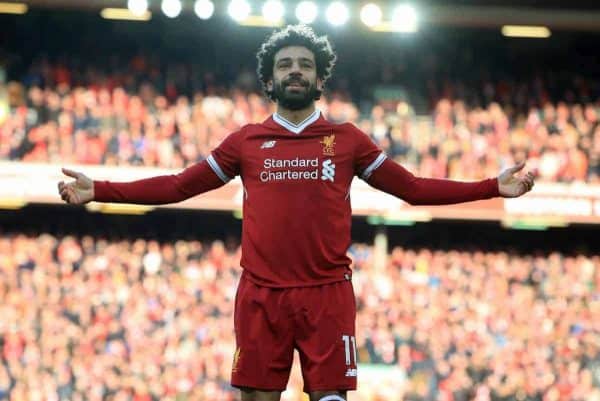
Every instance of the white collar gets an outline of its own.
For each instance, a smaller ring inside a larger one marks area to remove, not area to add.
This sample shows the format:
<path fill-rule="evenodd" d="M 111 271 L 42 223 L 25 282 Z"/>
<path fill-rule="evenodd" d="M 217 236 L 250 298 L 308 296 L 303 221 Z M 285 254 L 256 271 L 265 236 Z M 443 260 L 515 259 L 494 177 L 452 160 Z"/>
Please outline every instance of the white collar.
<path fill-rule="evenodd" d="M 273 115 L 273 120 L 278 124 L 292 132 L 298 134 L 311 124 L 317 120 L 320 116 L 320 110 L 315 108 L 315 111 L 308 116 L 305 120 L 298 124 L 294 124 L 283 117 L 276 112 Z"/>

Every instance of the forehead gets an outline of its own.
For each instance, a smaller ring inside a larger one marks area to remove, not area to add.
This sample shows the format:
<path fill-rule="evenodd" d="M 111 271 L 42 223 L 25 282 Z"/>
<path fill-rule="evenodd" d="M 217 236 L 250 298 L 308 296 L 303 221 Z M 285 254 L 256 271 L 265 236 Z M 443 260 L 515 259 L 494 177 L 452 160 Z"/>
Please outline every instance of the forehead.
<path fill-rule="evenodd" d="M 301 46 L 289 46 L 281 48 L 275 55 L 274 58 L 275 63 L 276 61 L 286 58 L 297 59 L 305 58 L 314 61 L 314 55 L 312 51 L 305 47 Z"/>

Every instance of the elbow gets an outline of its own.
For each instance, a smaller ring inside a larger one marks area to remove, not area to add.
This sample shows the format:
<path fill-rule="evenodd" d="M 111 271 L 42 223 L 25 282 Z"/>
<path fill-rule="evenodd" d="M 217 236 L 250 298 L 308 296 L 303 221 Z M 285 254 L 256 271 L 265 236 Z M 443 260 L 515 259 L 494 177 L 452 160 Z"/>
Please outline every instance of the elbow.
<path fill-rule="evenodd" d="M 402 194 L 402 196 L 397 196 L 405 202 L 412 206 L 418 206 L 427 205 L 431 203 L 427 201 L 427 199 L 422 196 L 418 194 L 410 193 L 412 194 Z"/>
<path fill-rule="evenodd" d="M 404 197 L 406 198 L 402 198 L 405 202 L 412 206 L 418 206 L 423 204 L 423 203 L 416 199 L 412 198 Z"/>
<path fill-rule="evenodd" d="M 388 188 L 382 189 L 383 188 L 378 188 L 391 195 L 407 203 L 412 206 L 414 206 L 422 204 L 417 197 L 414 196 L 414 194 L 407 193 L 406 191 L 390 190 Z"/>
<path fill-rule="evenodd" d="M 412 206 L 416 206 L 421 204 L 418 199 L 412 196 L 405 194 L 391 194 L 398 198 L 410 205 Z"/>
<path fill-rule="evenodd" d="M 414 196 L 414 194 L 407 192 L 409 191 L 394 189 L 396 190 L 384 190 L 384 192 L 386 192 L 391 195 L 407 203 L 412 206 L 415 206 L 420 204 L 418 197 Z"/>

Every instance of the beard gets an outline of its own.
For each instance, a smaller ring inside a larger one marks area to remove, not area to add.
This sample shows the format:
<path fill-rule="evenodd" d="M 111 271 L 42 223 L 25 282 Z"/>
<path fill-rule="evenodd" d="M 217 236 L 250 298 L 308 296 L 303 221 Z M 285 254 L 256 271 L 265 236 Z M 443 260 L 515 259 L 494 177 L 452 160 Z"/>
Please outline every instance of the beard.
<path fill-rule="evenodd" d="M 286 80 L 274 83 L 274 99 L 284 108 L 290 110 L 300 110 L 309 106 L 317 98 L 318 92 L 316 85 L 300 78 L 291 78 Z M 298 84 L 302 87 L 299 89 L 291 89 L 287 87 L 293 83 Z"/>

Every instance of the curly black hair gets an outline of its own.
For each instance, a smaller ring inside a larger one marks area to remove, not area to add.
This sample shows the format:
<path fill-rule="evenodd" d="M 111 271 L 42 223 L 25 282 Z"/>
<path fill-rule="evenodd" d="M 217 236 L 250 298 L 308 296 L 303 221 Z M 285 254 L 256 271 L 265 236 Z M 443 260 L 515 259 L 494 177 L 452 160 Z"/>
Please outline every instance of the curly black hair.
<path fill-rule="evenodd" d="M 257 74 L 262 85 L 264 93 L 272 100 L 275 101 L 273 92 L 268 90 L 267 85 L 268 81 L 273 78 L 274 58 L 275 54 L 282 48 L 292 46 L 300 46 L 305 47 L 311 51 L 314 55 L 317 69 L 317 76 L 321 79 L 324 84 L 331 75 L 337 57 L 332 48 L 331 44 L 326 36 L 318 37 L 315 33 L 312 28 L 306 25 L 300 24 L 298 25 L 290 25 L 278 31 L 273 32 L 270 36 L 261 46 L 256 56 L 258 60 Z M 317 91 L 316 101 L 321 97 L 321 91 Z"/>

